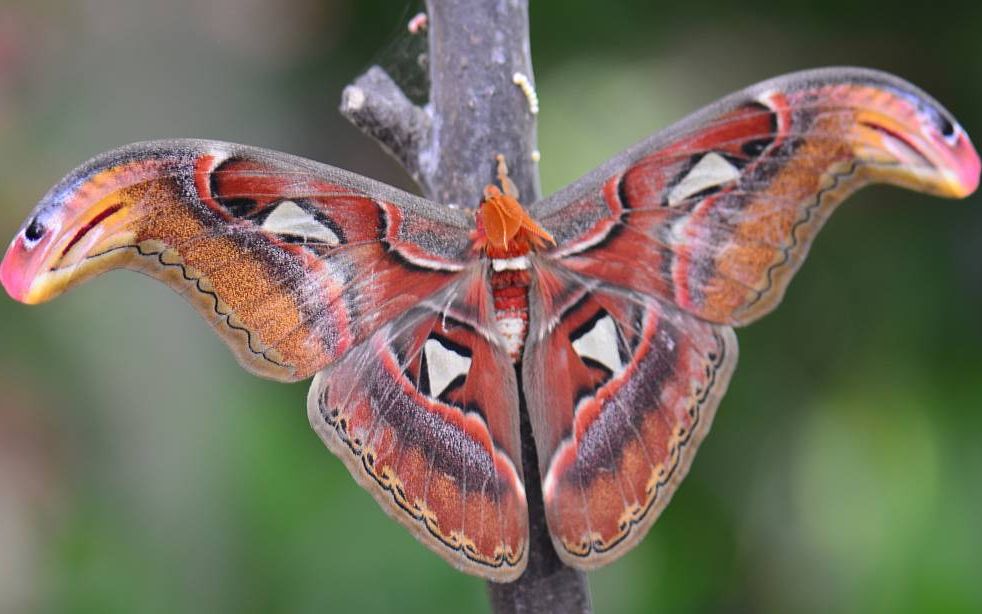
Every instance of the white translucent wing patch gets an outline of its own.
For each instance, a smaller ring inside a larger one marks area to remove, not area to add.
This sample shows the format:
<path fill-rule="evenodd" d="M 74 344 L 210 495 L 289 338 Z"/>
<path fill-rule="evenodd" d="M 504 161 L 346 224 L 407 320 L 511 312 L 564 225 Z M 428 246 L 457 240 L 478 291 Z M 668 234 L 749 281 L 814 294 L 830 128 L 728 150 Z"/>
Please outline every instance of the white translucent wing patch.
<path fill-rule="evenodd" d="M 718 153 L 712 152 L 703 156 L 691 169 L 688 173 L 670 192 L 668 196 L 668 205 L 673 206 L 702 191 L 734 180 L 740 177 L 740 172 L 737 168 Z"/>
<path fill-rule="evenodd" d="M 472 359 L 446 347 L 437 340 L 429 338 L 424 345 L 424 350 L 426 361 L 426 365 L 431 397 L 435 398 L 442 394 L 453 381 L 461 376 L 466 376 L 469 371 Z"/>
<path fill-rule="evenodd" d="M 312 242 L 323 243 L 332 246 L 340 246 L 340 239 L 336 233 L 326 226 L 315 219 L 313 215 L 300 207 L 297 203 L 288 200 L 280 203 L 269 215 L 263 223 L 262 228 L 271 233 L 301 237 Z"/>
<path fill-rule="evenodd" d="M 596 321 L 593 327 L 578 338 L 572 341 L 573 348 L 581 358 L 590 359 L 604 366 L 614 373 L 621 372 L 623 365 L 618 349 L 618 335 L 615 324 L 611 316 L 607 315 Z"/>

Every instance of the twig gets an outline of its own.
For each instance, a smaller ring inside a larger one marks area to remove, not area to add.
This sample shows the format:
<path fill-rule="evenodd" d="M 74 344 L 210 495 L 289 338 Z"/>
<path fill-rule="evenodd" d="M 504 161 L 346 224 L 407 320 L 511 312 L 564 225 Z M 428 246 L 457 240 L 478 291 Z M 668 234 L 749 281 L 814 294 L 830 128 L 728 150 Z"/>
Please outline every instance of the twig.
<path fill-rule="evenodd" d="M 532 203 L 540 197 L 539 179 L 535 161 L 536 145 L 535 115 L 531 112 L 525 90 L 534 91 L 530 52 L 527 0 L 427 0 L 430 79 L 430 104 L 424 109 L 414 106 L 381 68 L 374 67 L 345 90 L 340 110 L 350 121 L 378 141 L 408 170 L 428 197 L 438 202 L 477 206 L 484 187 L 495 179 L 495 155 L 504 154 L 523 203 Z M 522 454 L 530 518 L 530 547 L 527 571 L 515 582 L 507 584 L 488 583 L 491 605 L 496 614 L 534 612 L 584 613 L 591 610 L 589 589 L 584 574 L 562 564 L 553 548 L 544 516 L 537 457 L 524 399 L 521 408 Z M 522 74 L 526 88 L 515 85 L 514 74 Z"/>
<path fill-rule="evenodd" d="M 347 119 L 381 144 L 390 154 L 394 156 L 418 183 L 423 184 L 419 166 L 419 153 L 424 140 L 430 133 L 430 117 L 421 109 L 413 104 L 382 68 L 374 66 L 343 90 L 340 111 Z"/>

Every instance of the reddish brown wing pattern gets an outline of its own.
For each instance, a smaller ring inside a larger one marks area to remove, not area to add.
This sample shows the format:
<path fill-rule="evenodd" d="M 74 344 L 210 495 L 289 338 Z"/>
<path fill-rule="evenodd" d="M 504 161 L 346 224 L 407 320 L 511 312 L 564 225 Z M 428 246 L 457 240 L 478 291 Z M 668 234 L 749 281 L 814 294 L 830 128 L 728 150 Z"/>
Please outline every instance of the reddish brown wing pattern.
<path fill-rule="evenodd" d="M 175 141 L 138 144 L 102 155 L 76 170 L 45 196 L 8 250 L 0 276 L 13 297 L 30 303 L 47 300 L 90 277 L 112 268 L 133 268 L 160 279 L 185 295 L 227 342 L 243 365 L 257 374 L 283 380 L 305 379 L 371 335 L 378 327 L 446 286 L 473 257 L 467 233 L 474 223 L 464 215 L 356 175 L 291 156 L 238 145 L 204 141 Z"/>
<path fill-rule="evenodd" d="M 46 300 L 92 276 L 117 266 L 139 269 L 177 288 L 196 305 L 249 370 L 284 381 L 307 377 L 319 370 L 307 404 L 314 428 L 388 512 L 406 524 L 425 544 L 465 571 L 498 580 L 512 580 L 525 568 L 527 520 L 519 453 L 516 381 L 498 333 L 487 283 L 490 273 L 471 241 L 474 218 L 361 177 L 284 154 L 217 142 L 173 141 L 132 145 L 97 158 L 70 175 L 46 196 L 15 238 L 0 269 L 7 292 L 26 303 Z M 882 181 L 947 196 L 965 196 L 977 187 L 980 161 L 965 133 L 934 100 L 900 79 L 872 71 L 833 69 L 780 77 L 736 94 L 634 147 L 570 187 L 529 209 L 559 245 L 513 265 L 531 268 L 523 375 L 541 466 L 548 519 L 559 554 L 572 565 L 591 568 L 616 558 L 642 537 L 684 476 L 727 384 L 737 357 L 731 326 L 748 323 L 775 307 L 826 217 L 844 197 L 865 183 Z"/>
<path fill-rule="evenodd" d="M 471 243 L 473 217 L 343 171 L 286 155 L 238 145 L 201 141 L 142 143 L 100 156 L 67 177 L 44 198 L 11 245 L 0 272 L 5 286 L 15 299 L 41 302 L 109 268 L 130 267 L 157 277 L 186 295 L 230 345 L 243 365 L 258 374 L 285 380 L 305 378 L 326 367 L 311 387 L 310 418 L 317 432 L 388 512 L 408 526 L 423 542 L 460 569 L 499 580 L 514 579 L 525 566 L 528 519 L 520 466 L 517 386 L 510 360 L 497 345 L 487 273 Z"/>
<path fill-rule="evenodd" d="M 594 568 L 615 559 L 643 537 L 686 474 L 701 440 L 708 431 L 737 359 L 737 343 L 731 328 L 708 324 L 655 299 L 597 285 L 571 292 L 550 324 L 550 332 L 531 337 L 523 367 L 523 378 L 540 460 L 546 515 L 557 551 L 568 564 L 583 568 Z M 541 296 L 533 294 L 532 308 L 536 314 L 543 304 Z"/>
<path fill-rule="evenodd" d="M 530 207 L 530 211 L 561 243 L 550 255 L 571 271 L 663 298 L 708 321 L 743 326 L 775 308 L 825 220 L 844 198 L 863 185 L 879 181 L 948 197 L 963 197 L 978 185 L 979 159 L 965 132 L 939 104 L 910 84 L 880 72 L 856 69 L 826 69 L 790 75 L 759 84 L 723 100 L 641 143 L 558 194 Z"/>
<path fill-rule="evenodd" d="M 518 391 L 511 359 L 497 343 L 484 269 L 480 269 L 436 299 L 416 307 L 379 329 L 369 340 L 315 378 L 307 403 L 311 424 L 327 445 L 345 462 L 355 479 L 369 490 L 392 517 L 406 525 L 422 542 L 459 569 L 498 581 L 514 580 L 525 568 L 528 536 L 527 506 L 522 478 L 518 418 Z"/>
<path fill-rule="evenodd" d="M 979 158 L 964 132 L 945 110 L 920 90 L 894 77 L 860 69 L 826 69 L 780 77 L 733 95 L 632 148 L 568 188 L 530 207 L 530 212 L 557 240 L 558 246 L 533 258 L 535 284 L 530 295 L 530 325 L 523 366 L 524 385 L 539 454 L 548 519 L 558 553 L 571 565 L 590 569 L 618 557 L 639 541 L 676 489 L 709 425 L 736 361 L 736 339 L 728 325 L 743 325 L 773 310 L 827 216 L 851 192 L 869 182 L 885 182 L 944 196 L 959 197 L 973 192 L 979 181 Z"/>

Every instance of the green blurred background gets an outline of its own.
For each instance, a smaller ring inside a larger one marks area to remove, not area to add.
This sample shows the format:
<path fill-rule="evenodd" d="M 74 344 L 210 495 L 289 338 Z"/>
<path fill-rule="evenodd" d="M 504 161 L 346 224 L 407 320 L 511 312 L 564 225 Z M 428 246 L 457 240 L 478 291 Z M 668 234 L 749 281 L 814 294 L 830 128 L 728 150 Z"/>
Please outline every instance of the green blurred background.
<path fill-rule="evenodd" d="M 590 577 L 597 611 L 982 612 L 982 197 L 951 203 L 883 187 L 862 191 L 831 220 L 778 312 L 740 333 L 741 363 L 689 477 L 641 547 Z M 484 584 L 450 569 L 383 514 L 309 429 L 304 408 L 305 384 L 282 386 L 248 376 L 179 296 L 139 275 L 118 271 L 43 307 L 29 309 L 0 296 L 0 612 L 174 612 L 487 611 Z M 0 1 L 0 236 L 11 237 L 40 195 L 71 168 L 96 153 L 138 139 L 185 136 L 225 139 L 289 151 L 409 187 L 399 168 L 335 112 L 342 87 L 371 63 L 383 60 L 415 9 L 390 0 Z M 532 46 L 539 91 L 543 185 L 550 193 L 633 142 L 723 94 L 784 71 L 829 64 L 865 65 L 896 72 L 932 92 L 982 141 L 982 2 L 823 2 L 790 3 L 532 0 Z"/>

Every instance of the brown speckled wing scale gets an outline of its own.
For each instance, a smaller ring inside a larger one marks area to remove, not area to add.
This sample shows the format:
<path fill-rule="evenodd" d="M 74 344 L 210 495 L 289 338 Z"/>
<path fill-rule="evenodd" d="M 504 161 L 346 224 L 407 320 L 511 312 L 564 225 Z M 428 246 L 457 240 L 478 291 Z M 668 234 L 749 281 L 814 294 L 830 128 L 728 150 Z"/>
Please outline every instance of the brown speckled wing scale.
<path fill-rule="evenodd" d="M 4 258 L 3 281 L 9 292 L 24 303 L 45 301 L 91 277 L 113 268 L 133 268 L 162 280 L 185 296 L 217 331 L 248 370 L 279 380 L 305 379 L 365 340 L 381 325 L 447 285 L 458 272 L 475 260 L 467 234 L 474 222 L 463 214 L 345 171 L 284 154 L 228 143 L 184 140 L 136 144 L 99 156 L 72 173 L 44 197 Z M 43 230 L 35 241 L 32 225 Z"/>
<path fill-rule="evenodd" d="M 529 327 L 522 374 L 539 455 L 547 515 L 557 552 L 571 565 L 589 569 L 617 558 L 640 540 L 673 494 L 707 431 L 735 364 L 738 346 L 730 326 L 745 325 L 775 308 L 825 220 L 845 197 L 866 183 L 883 182 L 953 198 L 973 193 L 979 178 L 979 159 L 967 136 L 947 111 L 913 85 L 883 73 L 857 69 L 827 69 L 784 76 L 734 94 L 633 147 L 569 187 L 530 207 L 530 212 L 557 240 L 558 246 L 535 256 Z"/>
<path fill-rule="evenodd" d="M 530 207 L 530 212 L 560 243 L 549 255 L 571 271 L 659 297 L 703 319 L 733 325 L 748 324 L 777 306 L 823 223 L 843 199 L 865 184 L 887 183 L 947 197 L 963 197 L 974 191 L 979 179 L 979 159 L 966 134 L 948 112 L 926 94 L 903 80 L 880 72 L 858 69 L 823 69 L 779 77 L 734 94 L 636 145 L 571 186 Z"/>
<path fill-rule="evenodd" d="M 405 525 L 424 543 L 459 569 L 499 581 L 514 580 L 525 568 L 529 524 L 522 476 L 518 420 L 518 392 L 511 360 L 497 344 L 487 308 L 491 297 L 480 269 L 440 296 L 419 306 L 380 328 L 370 339 L 314 379 L 307 404 L 311 424 L 329 448 L 343 460 L 355 478 L 368 489 L 391 516 Z"/>

